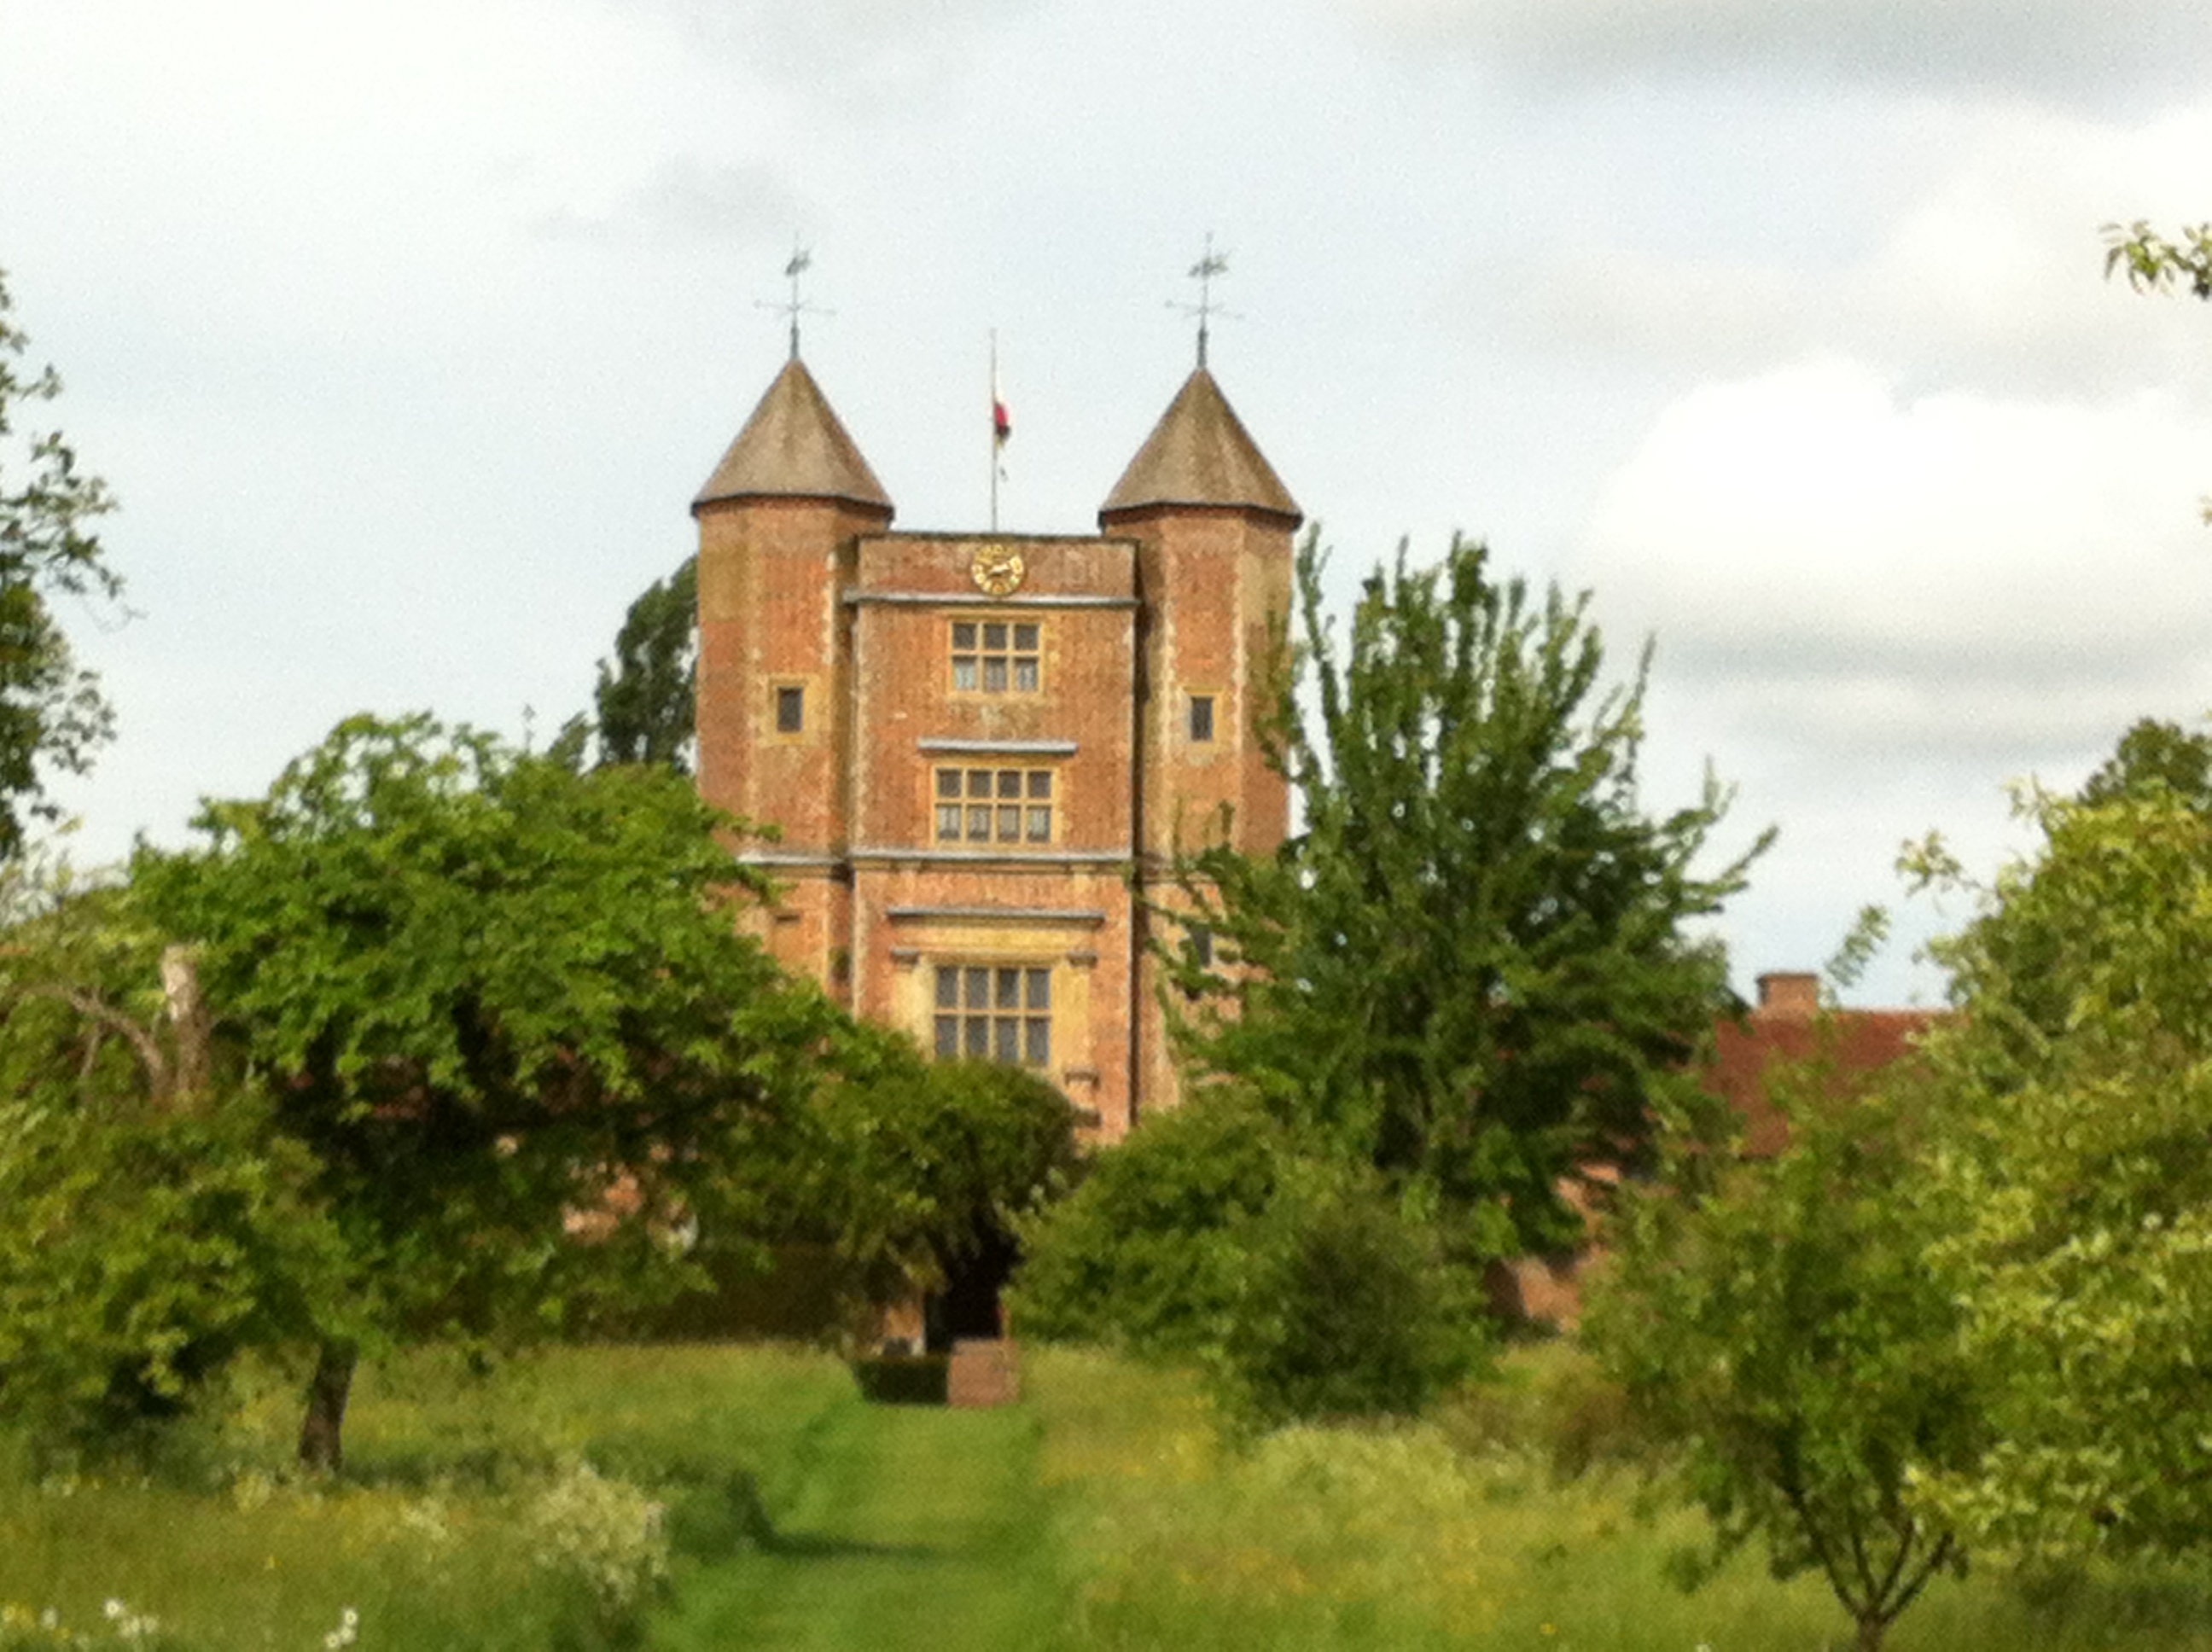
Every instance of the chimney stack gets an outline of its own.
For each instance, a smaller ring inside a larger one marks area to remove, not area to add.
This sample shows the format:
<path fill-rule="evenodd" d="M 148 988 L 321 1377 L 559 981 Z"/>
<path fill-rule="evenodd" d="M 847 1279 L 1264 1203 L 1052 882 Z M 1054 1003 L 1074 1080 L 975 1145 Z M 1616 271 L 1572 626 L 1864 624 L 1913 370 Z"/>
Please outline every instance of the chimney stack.
<path fill-rule="evenodd" d="M 1756 978 L 1758 994 L 1757 1013 L 1766 1017 L 1811 1018 L 1820 1009 L 1819 976 L 1814 972 L 1765 972 Z"/>

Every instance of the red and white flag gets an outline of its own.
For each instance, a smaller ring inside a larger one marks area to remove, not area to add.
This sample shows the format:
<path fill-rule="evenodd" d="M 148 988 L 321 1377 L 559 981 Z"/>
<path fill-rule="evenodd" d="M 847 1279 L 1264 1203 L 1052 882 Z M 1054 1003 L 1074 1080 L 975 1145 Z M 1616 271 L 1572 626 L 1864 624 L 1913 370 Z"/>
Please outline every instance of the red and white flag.
<path fill-rule="evenodd" d="M 1003 447 L 1011 436 L 1011 419 L 994 361 L 992 376 L 992 412 L 994 439 L 997 446 Z"/>

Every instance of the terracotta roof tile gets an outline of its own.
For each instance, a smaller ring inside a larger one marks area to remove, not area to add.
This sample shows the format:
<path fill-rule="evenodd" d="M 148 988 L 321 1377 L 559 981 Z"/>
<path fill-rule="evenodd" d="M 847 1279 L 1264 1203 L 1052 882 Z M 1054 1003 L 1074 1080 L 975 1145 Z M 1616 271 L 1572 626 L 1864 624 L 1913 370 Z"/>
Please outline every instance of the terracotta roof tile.
<path fill-rule="evenodd" d="M 1717 1027 L 1714 1058 L 1701 1078 L 1707 1089 L 1735 1107 L 1746 1121 L 1745 1151 L 1762 1157 L 1779 1151 L 1787 1142 L 1787 1121 L 1767 1094 L 1766 1073 L 1771 1062 L 1824 1057 L 1838 1078 L 1866 1074 L 1908 1057 L 1918 1036 L 1948 1017 L 1946 1011 L 1912 1010 L 1840 1010 L 1820 1020 L 1800 1015 L 1755 1012 L 1741 1020 L 1723 1021 Z"/>

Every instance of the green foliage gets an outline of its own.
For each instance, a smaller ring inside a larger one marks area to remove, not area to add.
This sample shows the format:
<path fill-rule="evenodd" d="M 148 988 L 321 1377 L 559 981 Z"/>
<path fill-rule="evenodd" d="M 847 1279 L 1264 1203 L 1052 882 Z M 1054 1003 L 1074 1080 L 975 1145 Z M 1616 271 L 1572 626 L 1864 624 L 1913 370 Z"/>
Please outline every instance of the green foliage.
<path fill-rule="evenodd" d="M 1218 1093 L 1204 1095 L 1152 1120 L 1123 1142 L 1097 1151 L 1074 1192 L 1023 1229 L 1025 1255 L 1012 1297 L 1013 1318 L 1025 1336 L 1111 1343 L 1151 1357 L 1194 1356 L 1220 1346 L 1233 1320 L 1243 1283 L 1247 1229 L 1275 1194 L 1282 1151 L 1279 1126 L 1258 1111 Z"/>
<path fill-rule="evenodd" d="M 660 765 L 687 773 L 695 741 L 697 637 L 696 557 L 688 559 L 665 580 L 653 582 L 631 603 L 617 635 L 614 662 L 599 661 L 594 696 L 599 756 L 602 762 Z"/>
<path fill-rule="evenodd" d="M 1407 1218 L 1372 1175 L 1333 1163 L 1308 1160 L 1286 1166 L 1275 1195 L 1243 1238 L 1240 1288 L 1214 1365 L 1227 1411 L 1243 1425 L 1271 1428 L 1300 1421 L 1419 1414 L 1468 1373 L 1487 1345 L 1480 1302 L 1465 1270 L 1449 1265 L 1435 1231 Z"/>
<path fill-rule="evenodd" d="M 726 823 L 672 771 L 628 766 L 587 774 L 419 717 L 393 722 L 354 718 L 284 772 L 264 799 L 208 804 L 198 820 L 206 847 L 180 854 L 142 848 L 133 862 L 133 894 L 155 921 L 198 946 L 206 992 L 239 1072 L 266 1101 L 270 1131 L 311 1156 L 312 1192 L 344 1236 L 349 1287 L 316 1303 L 317 1328 L 331 1346 L 398 1337 L 531 1335 L 579 1321 L 598 1302 L 669 1290 L 690 1277 L 675 1240 L 689 1222 L 734 1243 L 762 1214 L 761 1188 L 728 1172 L 776 1145 L 812 1078 L 809 1054 L 841 1019 L 816 993 L 787 985 L 755 943 L 737 934 L 728 905 L 756 887 L 714 835 Z M 593 1243 L 564 1237 L 564 1214 L 602 1216 Z"/>
<path fill-rule="evenodd" d="M 1791 1142 L 1775 1159 L 1734 1164 L 1704 1193 L 1657 1188 L 1634 1200 L 1613 1275 L 1597 1295 L 1585 1335 L 1626 1389 L 1644 1430 L 1678 1449 L 1685 1489 L 1713 1520 L 1717 1556 L 1757 1537 L 1778 1577 L 1818 1569 L 1858 1626 L 1861 1647 L 1871 1649 L 1936 1572 L 1965 1568 L 1962 1540 L 1915 1495 L 1922 1477 L 1972 1468 L 1990 1442 L 1977 1371 L 1963 1352 L 1954 1282 L 1928 1265 L 1927 1250 L 1945 1231 L 1934 1204 L 1914 1193 L 1916 1087 L 1893 1074 L 1886 1090 L 1863 1095 L 1815 1061 L 1792 1075 L 1769 1078 L 1791 1122 Z"/>
<path fill-rule="evenodd" d="M 2163 292 L 2182 286 L 2197 299 L 2212 300 L 2212 222 L 2182 228 L 2176 241 L 2153 229 L 2148 221 L 2139 220 L 2130 224 L 2107 223 L 2101 228 L 2107 243 L 2105 268 L 2107 277 L 2123 272 L 2131 287 L 2140 292 Z"/>
<path fill-rule="evenodd" d="M 1074 1161 L 1073 1115 L 1064 1096 L 1043 1079 L 1012 1066 L 986 1062 L 928 1062 L 906 1037 L 871 1025 L 849 1026 L 824 1058 L 831 1074 L 807 1111 L 805 1131 L 793 1139 L 799 1158 L 785 1182 L 795 1202 L 790 1226 L 799 1236 L 828 1240 L 856 1266 L 862 1290 L 873 1304 L 943 1285 L 950 1269 L 1008 1235 L 1056 1193 Z"/>
<path fill-rule="evenodd" d="M 2147 784 L 2096 788 L 2102 801 L 2024 793 L 2020 807 L 2043 835 L 2040 852 L 1999 875 L 1983 914 L 1948 946 L 1965 1016 L 1935 1047 L 1953 1121 L 1936 1169 L 1957 1229 L 1942 1252 L 1967 1304 L 1966 1346 L 1985 1371 L 1996 1444 L 1978 1468 L 1949 1475 L 1936 1488 L 1953 1515 L 1999 1542 L 2056 1552 L 2203 1547 L 2202 1486 L 2212 1472 L 2212 1419 L 2202 1376 L 2212 1358 L 2212 817 L 2161 776 Z"/>
<path fill-rule="evenodd" d="M 1727 798 L 1712 782 L 1697 803 L 1659 819 L 1644 814 L 1637 794 L 1644 671 L 1609 689 L 1587 601 L 1493 580 L 1484 549 L 1457 540 L 1437 568 L 1377 570 L 1366 580 L 1341 649 L 1321 615 L 1322 557 L 1310 538 L 1297 560 L 1304 647 L 1319 709 L 1309 718 L 1289 672 L 1262 731 L 1270 756 L 1303 795 L 1304 829 L 1268 857 L 1209 847 L 1180 865 L 1182 897 L 1217 940 L 1212 968 L 1188 951 L 1162 954 L 1176 985 L 1197 1000 L 1180 1018 L 1182 1045 L 1200 1070 L 1234 1078 L 1338 1157 L 1373 1165 L 1420 1206 L 1450 1210 L 1462 1249 L 1492 1257 L 1577 1242 L 1582 1226 L 1558 1186 L 1594 1162 L 1641 1162 L 1655 1129 L 1718 1127 L 1711 1101 L 1680 1076 L 1727 999 L 1719 947 L 1684 932 L 1742 886 L 1753 852 L 1708 874 L 1698 868 Z"/>
<path fill-rule="evenodd" d="M 558 1479 L 538 1493 L 526 1509 L 526 1521 L 536 1563 L 574 1602 L 566 1617 L 589 1620 L 602 1643 L 635 1644 L 647 1607 L 668 1582 L 670 1549 L 662 1507 L 636 1486 L 602 1474 L 586 1461 L 572 1459 Z"/>
<path fill-rule="evenodd" d="M 1075 1192 L 1024 1229 L 1027 1254 L 1013 1295 L 1014 1320 L 1026 1336 L 1112 1343 L 1152 1357 L 1195 1358 L 1210 1367 L 1240 1425 L 1265 1427 L 1311 1417 L 1411 1414 L 1469 1370 L 1486 1344 L 1471 1274 L 1446 1258 L 1432 1227 L 1411 1219 L 1370 1169 L 1304 1152 L 1266 1113 L 1218 1091 L 1199 1096 L 1098 1154 Z"/>
<path fill-rule="evenodd" d="M 27 820 L 53 817 L 45 791 L 50 772 L 82 773 L 112 730 L 112 715 L 92 673 L 78 666 L 52 608 L 54 595 L 114 597 L 121 582 L 107 566 L 91 524 L 113 507 L 115 503 L 102 481 L 79 471 L 75 451 L 60 432 L 32 430 L 11 442 L 27 405 L 58 398 L 62 382 L 51 367 L 29 373 L 21 364 L 27 336 L 12 323 L 4 275 L 0 275 L 0 858 L 12 857 L 22 850 Z"/>
<path fill-rule="evenodd" d="M 11 1218 L 0 1234 L 0 1414 L 26 1426 L 50 1461 L 146 1455 L 240 1349 L 298 1338 L 307 1327 L 307 1300 L 337 1282 L 336 1239 L 305 1191 L 313 1167 L 296 1146 L 269 1139 L 264 1112 L 249 1098 L 227 1098 L 222 1108 L 177 1087 L 179 1046 L 159 983 L 160 940 L 126 888 L 76 884 L 64 869 L 24 857 L 0 870 L 0 903 L 11 919 L 0 949 L 0 1205 Z"/>
<path fill-rule="evenodd" d="M 2085 804 L 2101 804 L 2157 786 L 2166 787 L 2176 798 L 2200 811 L 2212 811 L 2212 733 L 2189 731 L 2167 720 L 2141 719 L 2122 736 L 2114 752 L 2084 786 L 2079 799 Z"/>
<path fill-rule="evenodd" d="M 0 1102 L 0 1416 L 27 1428 L 47 1461 L 125 1455 L 153 1449 L 158 1426 L 182 1414 L 204 1383 L 245 1347 L 296 1345 L 310 1330 L 318 1298 L 337 1291 L 343 1273 L 336 1235 L 303 1193 L 313 1168 L 295 1145 L 270 1136 L 253 1103 L 242 1099 L 213 1117 L 132 1114 L 113 1117 L 49 1100 Z"/>

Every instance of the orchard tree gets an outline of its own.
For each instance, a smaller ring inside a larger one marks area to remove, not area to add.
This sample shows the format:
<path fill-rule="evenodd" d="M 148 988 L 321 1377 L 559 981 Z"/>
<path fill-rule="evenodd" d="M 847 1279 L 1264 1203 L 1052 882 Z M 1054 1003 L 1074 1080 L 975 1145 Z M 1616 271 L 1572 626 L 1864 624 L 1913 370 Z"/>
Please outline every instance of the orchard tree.
<path fill-rule="evenodd" d="M 1182 1050 L 1199 1072 L 1235 1081 L 1325 1151 L 1371 1165 L 1419 1212 L 1450 1212 L 1459 1248 L 1472 1260 L 1578 1243 L 1582 1219 L 1561 1196 L 1560 1185 L 1595 1163 L 1646 1163 L 1654 1133 L 1717 1125 L 1716 1106 L 1684 1073 L 1729 998 L 1720 945 L 1690 929 L 1741 888 L 1764 836 L 1741 857 L 1712 862 L 1708 846 L 1728 799 L 1711 778 L 1697 802 L 1664 816 L 1646 813 L 1637 784 L 1649 650 L 1627 680 L 1610 685 L 1588 600 L 1495 578 L 1483 547 L 1457 539 L 1437 568 L 1379 568 L 1364 581 L 1343 645 L 1322 616 L 1322 556 L 1310 538 L 1297 556 L 1303 672 L 1284 672 L 1261 732 L 1267 756 L 1301 794 L 1303 828 L 1269 856 L 1209 847 L 1181 863 L 1182 896 L 1216 945 L 1162 954 L 1189 1008 L 1178 1015 Z M 1311 710 L 1297 678 L 1310 672 Z"/>
<path fill-rule="evenodd" d="M 792 1140 L 793 1163 L 775 1181 L 792 1200 L 780 1232 L 828 1243 L 854 1267 L 863 1309 L 945 1287 L 956 1270 L 990 1253 L 1012 1248 L 1015 1233 L 1055 1196 L 1075 1165 L 1074 1115 L 1063 1094 L 1036 1074 L 1010 1065 L 980 1061 L 933 1062 L 903 1034 L 857 1021 L 847 1023 L 821 1053 L 824 1078 Z"/>
<path fill-rule="evenodd" d="M 696 558 L 688 558 L 669 578 L 652 583 L 629 606 L 617 638 L 614 661 L 599 661 L 594 699 L 599 756 L 605 762 L 660 764 L 688 773 L 695 748 L 697 631 Z"/>
<path fill-rule="evenodd" d="M 528 1336 L 579 1321 L 599 1302 L 669 1289 L 689 1276 L 678 1240 L 695 1223 L 710 1238 L 750 1230 L 762 1204 L 739 1169 L 775 1153 L 836 1014 L 816 993 L 790 985 L 733 923 L 732 907 L 760 890 L 715 837 L 729 823 L 670 770 L 625 766 L 588 773 L 420 716 L 387 722 L 360 717 L 288 767 L 264 799 L 207 804 L 197 822 L 206 842 L 187 853 L 141 848 L 132 865 L 133 892 L 163 931 L 194 944 L 219 1042 L 279 1134 L 316 1167 L 307 1189 L 343 1236 L 346 1287 L 313 1305 L 319 1356 L 300 1446 L 306 1462 L 334 1468 L 354 1367 L 361 1350 L 408 1339 Z M 563 1237 L 563 1217 L 584 1212 L 605 1218 L 593 1243 Z"/>
<path fill-rule="evenodd" d="M 1928 1251 L 1948 1232 L 1918 1161 L 1925 1100 L 1912 1072 L 1848 1078 L 1818 1055 L 1789 1071 L 1769 1070 L 1768 1085 L 1790 1124 L 1790 1144 L 1772 1159 L 1676 1163 L 1657 1184 L 1630 1196 L 1583 1335 L 1626 1391 L 1644 1435 L 1667 1448 L 1685 1492 L 1708 1513 L 1717 1538 L 1711 1554 L 1686 1556 L 1691 1582 L 1747 1541 L 1761 1541 L 1778 1578 L 1818 1570 L 1853 1619 L 1860 1652 L 1873 1652 L 1935 1576 L 1965 1571 L 1968 1551 L 1951 1520 L 1917 1493 L 1924 1476 L 1974 1472 L 1990 1439 L 1976 1369 L 1963 1350 L 1954 1283 L 1928 1264 Z"/>
<path fill-rule="evenodd" d="M 52 610 L 56 598 L 115 597 L 121 583 L 106 562 L 92 524 L 114 503 L 103 483 L 79 471 L 74 449 L 58 430 L 17 428 L 33 404 L 58 398 L 62 383 L 52 367 L 29 371 L 21 362 L 27 338 L 12 322 L 4 274 L 0 274 L 0 859 L 21 853 L 29 821 L 53 817 L 46 786 L 53 772 L 84 773 L 94 750 L 112 732 L 112 714 L 92 673 L 79 666 Z"/>
<path fill-rule="evenodd" d="M 2202 1374 L 2212 1365 L 2212 811 L 2159 778 L 2092 800 L 2024 791 L 2017 806 L 2042 837 L 2039 851 L 2005 869 L 1985 893 L 1985 911 L 1947 947 L 1962 1017 L 1929 1046 L 1950 1101 L 1936 1181 L 1957 1230 L 1939 1254 L 1966 1305 L 1966 1345 L 1983 1369 L 1994 1443 L 1979 1467 L 1934 1481 L 1937 1501 L 1961 1524 L 2011 1546 L 2057 1552 L 2203 1550 L 2203 1490 L 2212 1479 L 2212 1409 Z"/>
<path fill-rule="evenodd" d="M 343 1278 L 337 1235 L 308 1192 L 313 1168 L 303 1151 L 270 1130 L 265 1108 L 252 1096 L 216 1091 L 209 1081 L 189 960 L 166 948 L 127 888 L 76 883 L 55 864 L 28 857 L 0 869 L 0 1202 L 9 1216 L 0 1230 L 0 1413 L 24 1429 L 33 1449 L 50 1461 L 131 1454 L 154 1445 L 162 1425 L 189 1409 L 203 1384 L 245 1348 L 296 1344 L 310 1332 L 313 1303 L 338 1291 Z"/>

